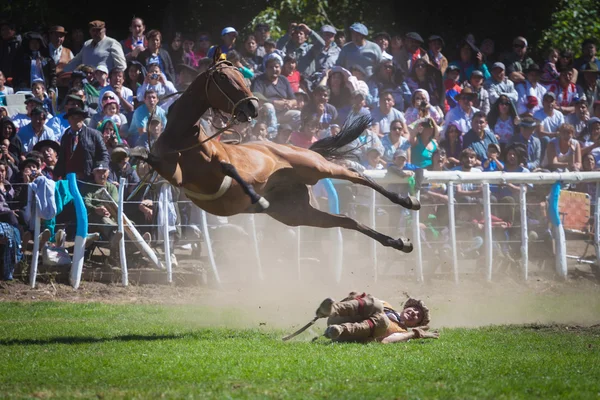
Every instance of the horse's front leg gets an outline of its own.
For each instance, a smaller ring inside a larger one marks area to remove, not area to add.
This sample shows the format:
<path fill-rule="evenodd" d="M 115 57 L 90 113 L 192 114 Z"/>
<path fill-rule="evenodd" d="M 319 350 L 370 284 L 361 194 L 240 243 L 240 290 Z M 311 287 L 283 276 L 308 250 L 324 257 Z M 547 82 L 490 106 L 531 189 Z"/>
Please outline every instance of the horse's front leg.
<path fill-rule="evenodd" d="M 267 209 L 270 205 L 268 201 L 263 197 L 256 193 L 252 185 L 251 185 L 242 179 L 237 170 L 232 164 L 222 161 L 221 162 L 222 170 L 225 175 L 230 177 L 236 181 L 240 185 L 244 191 L 250 198 L 252 204 L 259 204 L 263 211 Z"/>

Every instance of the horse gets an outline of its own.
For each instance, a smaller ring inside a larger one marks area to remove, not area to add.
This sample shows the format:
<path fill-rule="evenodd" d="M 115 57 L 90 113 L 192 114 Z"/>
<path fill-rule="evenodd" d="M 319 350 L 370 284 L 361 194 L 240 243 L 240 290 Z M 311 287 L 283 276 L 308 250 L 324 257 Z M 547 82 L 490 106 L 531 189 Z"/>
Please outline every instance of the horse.
<path fill-rule="evenodd" d="M 330 228 L 339 227 L 357 231 L 386 246 L 408 253 L 414 249 L 409 239 L 402 237 L 395 239 L 374 230 L 345 215 L 333 215 L 311 206 L 310 186 L 325 178 L 344 180 L 371 188 L 394 203 L 413 210 L 421 209 L 419 201 L 411 196 L 404 197 L 389 191 L 361 173 L 330 161 L 344 156 L 343 148 L 356 140 L 370 124 L 370 120 L 364 117 L 344 126 L 338 135 L 316 141 L 308 150 L 291 145 L 268 142 L 251 142 L 240 144 L 222 143 L 207 136 L 199 123 L 201 117 L 210 107 L 230 114 L 229 127 L 232 123 L 247 122 L 258 116 L 259 104 L 245 84 L 241 73 L 229 62 L 221 60 L 217 51 L 210 69 L 197 76 L 188 88 L 169 108 L 167 126 L 148 152 L 143 146 L 131 149 L 131 156 L 143 159 L 160 175 L 172 184 L 181 188 L 193 203 L 207 212 L 219 216 L 230 216 L 243 213 L 265 213 L 285 225 Z"/>

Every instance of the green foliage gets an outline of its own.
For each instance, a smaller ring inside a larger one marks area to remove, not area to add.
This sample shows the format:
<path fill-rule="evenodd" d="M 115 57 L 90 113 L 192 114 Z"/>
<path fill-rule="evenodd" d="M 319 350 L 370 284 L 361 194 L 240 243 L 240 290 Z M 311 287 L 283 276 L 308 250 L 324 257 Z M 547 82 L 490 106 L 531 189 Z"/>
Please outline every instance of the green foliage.
<path fill-rule="evenodd" d="M 600 332 L 598 328 L 568 329 L 563 326 L 505 326 L 474 329 L 443 329 L 439 340 L 419 340 L 391 345 L 332 344 L 323 339 L 311 344 L 309 338 L 323 328 L 322 320 L 315 329 L 290 342 L 281 342 L 282 332 L 268 328 L 247 328 L 250 324 L 243 313 L 196 306 L 165 306 L 82 303 L 3 303 L 0 309 L 1 398 L 124 398 L 133 399 L 168 398 L 237 398 L 366 399 L 412 398 L 445 399 L 596 398 L 598 394 Z"/>
<path fill-rule="evenodd" d="M 581 56 L 581 44 L 585 38 L 596 38 L 600 37 L 600 1 L 596 0 L 561 0 L 552 16 L 551 22 L 551 26 L 543 31 L 541 39 L 538 43 L 538 51 L 545 51 L 552 47 L 560 49 L 570 49 L 574 51 L 576 57 Z"/>

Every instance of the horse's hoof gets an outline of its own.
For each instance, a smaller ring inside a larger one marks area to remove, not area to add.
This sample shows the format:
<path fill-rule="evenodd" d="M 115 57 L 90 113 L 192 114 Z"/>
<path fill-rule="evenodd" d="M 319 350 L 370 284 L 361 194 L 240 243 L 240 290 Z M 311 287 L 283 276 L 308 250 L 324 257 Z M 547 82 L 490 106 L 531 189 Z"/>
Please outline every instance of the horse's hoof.
<path fill-rule="evenodd" d="M 419 200 L 414 196 L 408 196 L 408 200 L 411 204 L 410 207 L 407 207 L 411 210 L 415 210 L 416 211 L 421 209 L 421 204 Z"/>
<path fill-rule="evenodd" d="M 269 208 L 270 204 L 268 200 L 261 196 L 258 201 L 258 203 L 261 207 L 263 210 L 263 211 Z"/>
<path fill-rule="evenodd" d="M 392 240 L 390 244 L 394 249 L 399 250 L 405 253 L 409 253 L 413 251 L 413 246 L 410 240 L 411 239 L 405 238 L 398 238 L 400 239 Z"/>

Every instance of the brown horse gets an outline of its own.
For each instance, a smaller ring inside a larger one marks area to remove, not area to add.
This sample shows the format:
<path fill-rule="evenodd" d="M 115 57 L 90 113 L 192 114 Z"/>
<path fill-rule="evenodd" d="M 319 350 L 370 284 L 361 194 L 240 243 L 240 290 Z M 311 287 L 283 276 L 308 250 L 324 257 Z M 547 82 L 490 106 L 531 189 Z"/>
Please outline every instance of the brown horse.
<path fill-rule="evenodd" d="M 316 141 L 310 149 L 267 142 L 254 142 L 235 145 L 222 143 L 208 138 L 199 124 L 200 117 L 211 107 L 231 114 L 231 120 L 246 122 L 258 115 L 258 103 L 244 83 L 241 73 L 228 62 L 219 60 L 215 55 L 215 62 L 206 72 L 199 75 L 178 100 L 169 109 L 167 127 L 154 144 L 150 153 L 141 148 L 133 149 L 130 155 L 144 159 L 163 177 L 173 184 L 182 188 L 191 201 L 206 212 L 221 216 L 229 216 L 242 213 L 264 212 L 280 222 L 290 226 L 308 226 L 324 228 L 340 227 L 358 231 L 376 240 L 385 246 L 408 252 L 412 251 L 412 245 L 407 238 L 394 239 L 367 227 L 344 215 L 334 215 L 318 210 L 310 204 L 309 187 L 326 178 L 345 180 L 372 188 L 393 202 L 409 209 L 418 210 L 421 206 L 415 197 L 404 197 L 388 191 L 362 174 L 327 160 L 342 156 L 340 148 L 349 144 L 359 137 L 370 122 L 365 118 L 351 125 L 346 125 L 337 136 Z"/>

